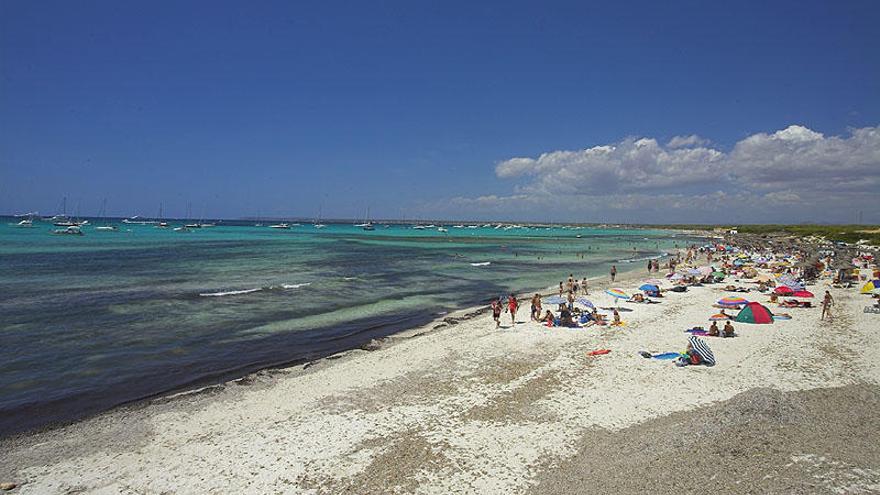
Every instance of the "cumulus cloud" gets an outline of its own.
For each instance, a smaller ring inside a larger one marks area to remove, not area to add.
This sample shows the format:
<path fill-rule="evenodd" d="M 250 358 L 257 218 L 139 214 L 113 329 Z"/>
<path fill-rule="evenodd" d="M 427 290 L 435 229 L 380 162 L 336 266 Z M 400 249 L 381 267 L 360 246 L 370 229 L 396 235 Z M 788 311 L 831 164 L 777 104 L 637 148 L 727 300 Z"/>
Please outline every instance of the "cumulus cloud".
<path fill-rule="evenodd" d="M 697 146 L 701 146 L 709 144 L 709 140 L 700 137 L 694 134 L 687 136 L 675 136 L 668 142 L 666 146 L 673 149 L 677 148 Z"/>
<path fill-rule="evenodd" d="M 696 135 L 674 137 L 664 145 L 653 138 L 626 138 L 617 142 L 576 150 L 549 151 L 536 157 L 516 157 L 496 163 L 495 175 L 513 182 L 512 194 L 456 199 L 452 204 L 462 208 L 534 211 L 536 206 L 584 215 L 664 208 L 677 216 L 658 221 L 704 221 L 707 215 L 731 216 L 733 210 L 748 217 L 735 219 L 748 221 L 835 221 L 849 219 L 854 208 L 865 209 L 869 215 L 880 216 L 880 127 L 852 128 L 845 136 L 828 136 L 799 124 L 775 132 L 754 134 L 734 144 L 729 152 L 711 145 L 709 141 Z"/>

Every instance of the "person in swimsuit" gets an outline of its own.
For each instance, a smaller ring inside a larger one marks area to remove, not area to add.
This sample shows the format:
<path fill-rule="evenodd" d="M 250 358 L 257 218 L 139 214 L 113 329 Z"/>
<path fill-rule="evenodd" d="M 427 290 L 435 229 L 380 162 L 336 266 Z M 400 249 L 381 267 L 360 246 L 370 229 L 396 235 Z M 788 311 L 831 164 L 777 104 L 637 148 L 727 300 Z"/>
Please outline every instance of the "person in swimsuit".
<path fill-rule="evenodd" d="M 497 329 L 500 325 L 500 317 L 502 309 L 502 306 L 498 298 L 494 298 L 491 303 L 491 307 L 493 314 L 493 318 L 496 324 Z"/>
<path fill-rule="evenodd" d="M 612 265 L 610 272 L 611 281 L 614 282 L 616 277 L 617 272 L 616 265 Z"/>
<path fill-rule="evenodd" d="M 541 317 L 541 300 L 540 295 L 536 293 L 533 297 L 531 301 L 531 310 L 530 319 L 533 321 L 539 321 Z"/>
<path fill-rule="evenodd" d="M 518 302 L 516 298 L 513 294 L 510 294 L 508 298 L 508 309 L 511 315 L 512 324 L 516 324 L 515 317 L 516 319 L 516 314 L 518 307 Z"/>
<path fill-rule="evenodd" d="M 585 276 L 582 280 L 581 285 L 584 295 L 589 295 L 587 282 L 587 278 Z"/>
<path fill-rule="evenodd" d="M 831 307 L 834 303 L 833 298 L 830 293 L 831 292 L 826 290 L 824 298 L 822 304 L 822 312 L 821 319 L 824 320 L 827 313 L 829 319 L 831 318 L 830 311 Z"/>
<path fill-rule="evenodd" d="M 725 325 L 723 329 L 723 336 L 726 337 L 734 337 L 735 333 L 734 328 L 730 321 L 728 320 L 725 324 Z"/>
<path fill-rule="evenodd" d="M 716 321 L 712 321 L 712 322 L 708 331 L 707 335 L 710 336 L 718 337 L 720 334 L 720 332 Z"/>

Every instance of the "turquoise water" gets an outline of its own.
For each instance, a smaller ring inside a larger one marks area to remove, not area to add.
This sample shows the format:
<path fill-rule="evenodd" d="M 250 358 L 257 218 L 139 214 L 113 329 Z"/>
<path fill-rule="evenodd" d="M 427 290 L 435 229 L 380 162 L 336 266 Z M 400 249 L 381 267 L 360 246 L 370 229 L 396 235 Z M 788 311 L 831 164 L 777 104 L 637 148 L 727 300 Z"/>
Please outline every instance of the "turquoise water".
<path fill-rule="evenodd" d="M 448 228 L 448 233 L 396 225 L 369 232 L 350 225 L 330 225 L 323 230 L 306 225 L 280 230 L 233 223 L 181 233 L 148 225 L 118 224 L 118 232 L 102 232 L 86 225 L 83 236 L 53 235 L 50 223 L 36 222 L 33 228 L 12 227 L 13 218 L 3 218 L 0 227 L 0 340 L 6 355 L 0 366 L 0 435 L 97 412 L 118 404 L 194 384 L 234 377 L 260 368 L 303 361 L 360 345 L 374 338 L 425 323 L 443 312 L 487 301 L 492 295 L 551 287 L 572 273 L 579 278 L 605 274 L 612 262 L 624 270 L 628 259 L 642 267 L 645 259 L 690 241 L 667 232 L 641 230 Z"/>

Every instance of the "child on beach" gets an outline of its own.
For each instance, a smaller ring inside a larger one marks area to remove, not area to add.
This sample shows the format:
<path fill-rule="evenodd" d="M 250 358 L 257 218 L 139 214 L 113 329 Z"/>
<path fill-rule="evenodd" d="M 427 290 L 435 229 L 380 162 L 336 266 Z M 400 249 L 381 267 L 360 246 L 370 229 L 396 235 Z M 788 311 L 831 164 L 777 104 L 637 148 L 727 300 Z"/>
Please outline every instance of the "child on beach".
<path fill-rule="evenodd" d="M 502 306 L 499 299 L 496 298 L 491 301 L 491 306 L 493 314 L 493 318 L 496 324 L 497 329 L 500 325 L 500 317 L 502 309 Z"/>

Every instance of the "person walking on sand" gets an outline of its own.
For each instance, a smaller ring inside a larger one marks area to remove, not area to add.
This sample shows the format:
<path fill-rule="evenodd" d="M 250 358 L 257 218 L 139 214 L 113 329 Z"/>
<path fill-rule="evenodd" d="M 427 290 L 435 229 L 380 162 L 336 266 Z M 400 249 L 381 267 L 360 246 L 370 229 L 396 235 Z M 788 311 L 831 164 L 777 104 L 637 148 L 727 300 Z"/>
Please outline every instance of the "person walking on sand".
<path fill-rule="evenodd" d="M 821 320 L 825 319 L 826 313 L 830 319 L 831 318 L 830 311 L 831 307 L 833 304 L 833 298 L 830 293 L 830 292 L 826 290 L 824 298 L 822 304 L 822 309 Z"/>
<path fill-rule="evenodd" d="M 493 314 L 493 318 L 496 324 L 496 330 L 500 325 L 500 317 L 502 310 L 502 304 L 498 298 L 493 298 L 491 305 L 492 310 Z"/>
<path fill-rule="evenodd" d="M 541 311 L 542 311 L 540 295 L 536 293 L 533 297 L 531 301 L 531 312 L 530 319 L 533 321 L 539 321 L 541 317 Z"/>
<path fill-rule="evenodd" d="M 610 276 L 612 284 L 614 282 L 616 277 L 617 271 L 616 265 L 612 265 L 611 269 L 610 270 Z"/>
<path fill-rule="evenodd" d="M 511 315 L 511 320 L 513 325 L 517 324 L 516 323 L 516 314 L 518 307 L 518 302 L 514 294 L 510 294 L 508 298 L 508 309 Z"/>

